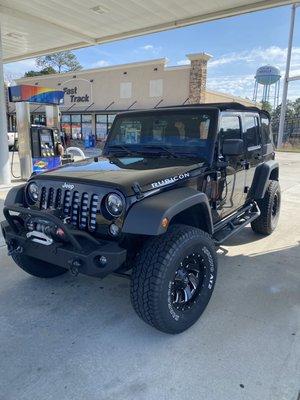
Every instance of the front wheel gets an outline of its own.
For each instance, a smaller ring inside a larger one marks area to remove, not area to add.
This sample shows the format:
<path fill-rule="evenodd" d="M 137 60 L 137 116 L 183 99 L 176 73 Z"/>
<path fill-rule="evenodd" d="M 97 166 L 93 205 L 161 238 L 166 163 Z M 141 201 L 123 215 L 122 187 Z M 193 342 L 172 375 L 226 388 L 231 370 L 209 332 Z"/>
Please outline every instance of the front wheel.
<path fill-rule="evenodd" d="M 163 332 L 176 334 L 184 331 L 196 322 L 205 309 L 211 297 L 215 284 L 217 272 L 217 257 L 214 243 L 208 234 L 196 228 L 182 225 L 175 225 L 170 227 L 166 234 L 148 240 L 137 257 L 132 273 L 131 288 L 131 301 L 136 312 L 145 322 Z"/>

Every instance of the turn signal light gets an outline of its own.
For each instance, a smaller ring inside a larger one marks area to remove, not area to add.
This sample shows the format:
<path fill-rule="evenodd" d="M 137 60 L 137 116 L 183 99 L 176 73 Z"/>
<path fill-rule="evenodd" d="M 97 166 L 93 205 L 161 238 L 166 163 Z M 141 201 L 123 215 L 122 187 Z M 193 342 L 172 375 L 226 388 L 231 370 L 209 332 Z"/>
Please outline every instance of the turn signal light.
<path fill-rule="evenodd" d="M 169 225 L 169 221 L 168 218 L 165 217 L 165 219 L 164 217 L 161 223 L 162 228 L 167 229 L 168 225 Z"/>

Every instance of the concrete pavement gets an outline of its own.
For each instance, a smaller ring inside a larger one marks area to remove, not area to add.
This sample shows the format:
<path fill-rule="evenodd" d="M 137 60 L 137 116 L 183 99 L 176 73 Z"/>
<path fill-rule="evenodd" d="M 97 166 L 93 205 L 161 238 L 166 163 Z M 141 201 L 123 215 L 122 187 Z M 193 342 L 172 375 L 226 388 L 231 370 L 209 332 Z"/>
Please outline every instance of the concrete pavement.
<path fill-rule="evenodd" d="M 25 274 L 7 257 L 5 247 L 0 247 L 0 400 L 104 400 L 127 399 L 150 400 L 154 399 L 223 400 L 296 400 L 300 387 L 300 154 L 278 153 L 281 167 L 280 179 L 283 192 L 282 212 L 278 229 L 269 237 L 256 236 L 249 227 L 228 242 L 219 252 L 219 272 L 216 288 L 210 304 L 199 322 L 186 332 L 177 336 L 169 336 L 156 331 L 143 323 L 134 313 L 129 301 L 129 281 L 111 276 L 103 281 L 83 276 L 75 278 L 68 274 L 49 280 L 38 279 Z M 0 196 L 2 201 L 6 192 L 2 190 Z"/>

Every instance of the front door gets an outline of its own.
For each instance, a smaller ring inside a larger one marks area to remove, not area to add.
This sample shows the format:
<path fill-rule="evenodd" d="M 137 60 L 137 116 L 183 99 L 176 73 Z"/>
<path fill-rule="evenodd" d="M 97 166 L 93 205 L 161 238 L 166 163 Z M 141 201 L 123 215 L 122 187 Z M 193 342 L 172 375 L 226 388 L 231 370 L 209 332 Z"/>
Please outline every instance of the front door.
<path fill-rule="evenodd" d="M 244 189 L 245 187 L 246 173 L 246 158 L 244 154 L 240 156 L 226 156 L 225 162 L 227 163 L 225 176 L 222 185 L 223 186 L 222 193 L 221 208 L 220 206 L 219 214 L 221 218 L 233 212 L 244 204 L 246 197 Z M 242 139 L 242 131 L 241 116 L 237 113 L 225 113 L 221 116 L 219 138 L 221 156 L 222 154 L 222 146 L 225 139 Z"/>

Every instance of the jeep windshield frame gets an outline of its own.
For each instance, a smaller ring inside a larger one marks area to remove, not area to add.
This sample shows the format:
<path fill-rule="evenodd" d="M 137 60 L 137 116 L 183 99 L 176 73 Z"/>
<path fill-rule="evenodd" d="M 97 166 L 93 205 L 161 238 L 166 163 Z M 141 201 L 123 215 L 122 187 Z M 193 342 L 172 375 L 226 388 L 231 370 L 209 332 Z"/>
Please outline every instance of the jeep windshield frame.
<path fill-rule="evenodd" d="M 186 157 L 196 158 L 209 164 L 213 161 L 215 145 L 217 134 L 219 112 L 218 108 L 206 107 L 201 106 L 199 107 L 171 108 L 165 109 L 141 111 L 134 111 L 117 114 L 107 139 L 103 152 L 104 155 L 112 156 L 117 155 L 126 154 L 127 156 L 141 154 L 141 155 L 174 157 L 175 158 Z"/>

